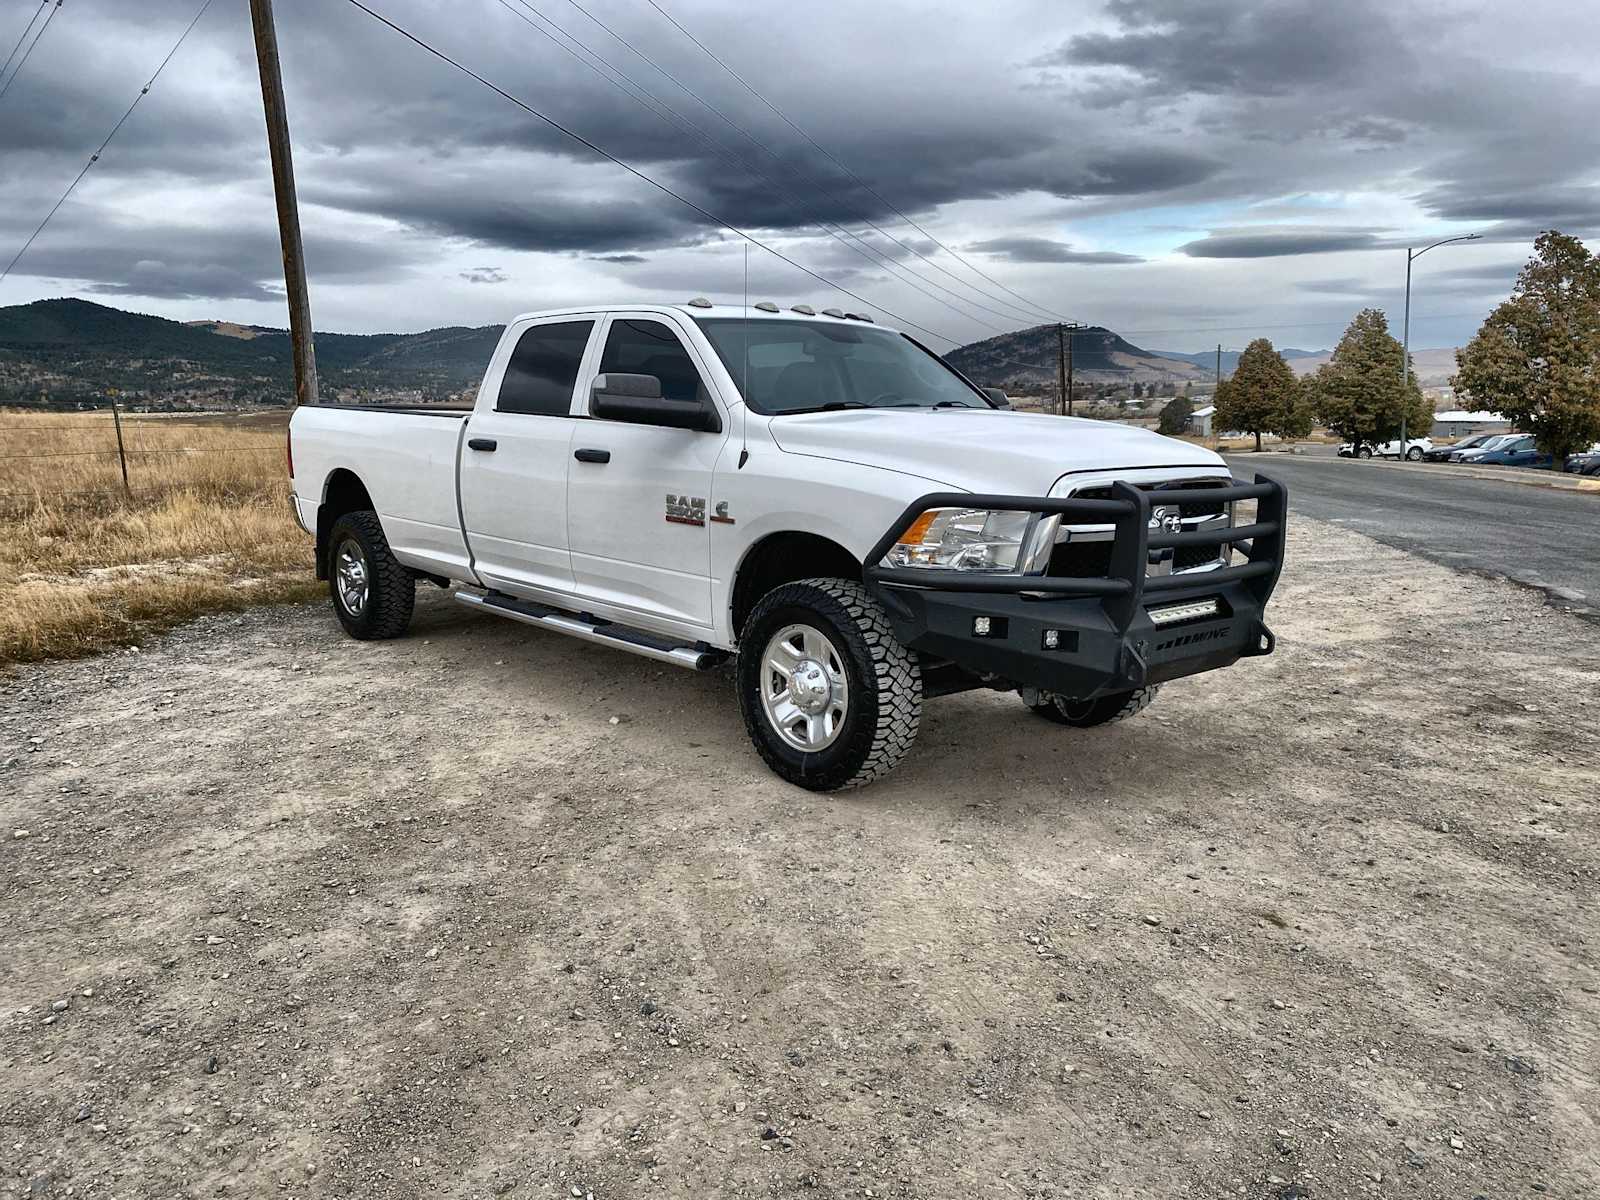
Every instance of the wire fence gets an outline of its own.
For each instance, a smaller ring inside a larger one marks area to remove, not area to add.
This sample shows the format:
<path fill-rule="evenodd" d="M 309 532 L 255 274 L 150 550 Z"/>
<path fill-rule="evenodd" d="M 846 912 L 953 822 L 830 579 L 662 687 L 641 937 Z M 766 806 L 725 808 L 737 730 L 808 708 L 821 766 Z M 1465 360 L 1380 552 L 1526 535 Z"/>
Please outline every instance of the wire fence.
<path fill-rule="evenodd" d="M 176 415 L 128 414 L 109 409 L 93 416 L 26 410 L 0 410 L 0 508 L 8 517 L 38 509 L 145 504 L 186 491 L 216 497 L 276 496 L 287 487 L 286 436 L 281 414 Z"/>

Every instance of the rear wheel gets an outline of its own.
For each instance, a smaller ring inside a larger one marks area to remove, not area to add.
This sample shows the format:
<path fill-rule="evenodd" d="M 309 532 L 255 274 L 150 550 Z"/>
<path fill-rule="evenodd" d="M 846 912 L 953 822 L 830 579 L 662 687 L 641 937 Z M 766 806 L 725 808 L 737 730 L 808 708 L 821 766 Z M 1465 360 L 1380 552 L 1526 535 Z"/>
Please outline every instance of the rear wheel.
<path fill-rule="evenodd" d="M 1159 684 L 1132 691 L 1114 693 L 1091 700 L 1075 701 L 1050 693 L 1041 693 L 1039 702 L 1028 705 L 1031 711 L 1056 723 L 1076 727 L 1090 727 L 1116 722 L 1137 714 L 1152 702 L 1161 688 Z"/>
<path fill-rule="evenodd" d="M 349 635 L 362 641 L 396 638 L 406 631 L 412 616 L 416 584 L 409 570 L 393 556 L 375 511 L 364 510 L 347 513 L 336 520 L 329 536 L 328 576 L 333 606 L 340 623 Z"/>
<path fill-rule="evenodd" d="M 898 642 L 881 607 L 859 582 L 821 577 L 783 585 L 766 594 L 754 607 L 742 630 L 737 672 L 741 708 L 749 736 L 765 763 L 785 780 L 812 791 L 828 791 L 863 786 L 893 769 L 908 754 L 920 724 L 922 681 L 918 657 Z"/>
<path fill-rule="evenodd" d="M 1423 457 L 1423 450 L 1419 447 L 1413 447 L 1406 452 L 1406 459 L 1409 461 L 1420 461 Z"/>

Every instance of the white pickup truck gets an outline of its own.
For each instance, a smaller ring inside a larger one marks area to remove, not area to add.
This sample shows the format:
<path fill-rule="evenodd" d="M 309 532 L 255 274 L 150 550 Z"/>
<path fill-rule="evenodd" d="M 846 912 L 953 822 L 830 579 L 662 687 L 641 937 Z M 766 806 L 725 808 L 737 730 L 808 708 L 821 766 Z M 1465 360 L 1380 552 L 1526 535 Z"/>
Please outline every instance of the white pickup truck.
<path fill-rule="evenodd" d="M 1018 691 L 1032 711 L 1065 726 L 1094 726 L 1139 712 L 1163 682 L 1272 651 L 1262 611 L 1280 575 L 1286 496 L 1276 481 L 1237 482 L 1214 452 L 1125 425 L 1011 411 L 1003 393 L 982 390 L 907 336 L 837 310 L 720 307 L 699 299 L 682 306 L 614 306 L 518 316 L 504 331 L 471 410 L 325 406 L 299 408 L 289 427 L 296 518 L 316 539 L 316 562 L 343 627 L 357 639 L 396 638 L 408 628 L 417 581 L 433 581 L 475 609 L 700 671 L 734 656 L 743 720 L 758 753 L 784 779 L 817 791 L 862 785 L 894 768 L 913 744 L 924 698 L 976 688 Z M 1234 521 L 1238 504 L 1256 509 L 1246 524 Z"/>

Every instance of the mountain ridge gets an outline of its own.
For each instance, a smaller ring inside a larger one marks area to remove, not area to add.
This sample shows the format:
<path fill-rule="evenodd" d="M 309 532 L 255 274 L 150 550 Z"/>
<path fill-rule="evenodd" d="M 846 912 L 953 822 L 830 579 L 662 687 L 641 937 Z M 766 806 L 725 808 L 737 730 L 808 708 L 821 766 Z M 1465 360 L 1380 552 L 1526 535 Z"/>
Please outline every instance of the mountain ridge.
<path fill-rule="evenodd" d="M 0 403 L 69 405 L 101 401 L 108 390 L 169 404 L 287 405 L 293 392 L 292 348 L 287 330 L 218 321 L 180 322 L 69 297 L 0 308 Z M 316 334 L 319 382 L 330 397 L 359 401 L 398 395 L 436 401 L 455 396 L 476 386 L 504 326 L 448 326 L 413 334 Z"/>

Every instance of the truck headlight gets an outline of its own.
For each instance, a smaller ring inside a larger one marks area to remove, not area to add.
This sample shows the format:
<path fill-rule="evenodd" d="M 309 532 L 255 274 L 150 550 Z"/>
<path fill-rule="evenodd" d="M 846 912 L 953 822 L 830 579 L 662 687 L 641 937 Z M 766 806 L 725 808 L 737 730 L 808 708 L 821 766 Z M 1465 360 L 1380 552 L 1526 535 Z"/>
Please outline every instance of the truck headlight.
<path fill-rule="evenodd" d="M 911 524 L 885 556 L 884 565 L 896 568 L 910 567 L 1013 574 L 1030 569 L 1039 545 L 1052 543 L 1056 517 L 1043 521 L 1038 513 L 1020 511 L 946 508 L 926 510 Z"/>

